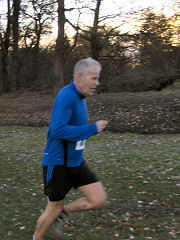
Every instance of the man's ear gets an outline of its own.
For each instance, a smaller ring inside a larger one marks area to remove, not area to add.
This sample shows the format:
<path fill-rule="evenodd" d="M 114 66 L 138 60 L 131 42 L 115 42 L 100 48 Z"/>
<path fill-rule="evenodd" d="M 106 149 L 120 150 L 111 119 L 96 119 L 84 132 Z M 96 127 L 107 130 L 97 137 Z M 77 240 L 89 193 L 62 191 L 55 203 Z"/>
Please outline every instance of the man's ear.
<path fill-rule="evenodd" d="M 75 82 L 76 87 L 79 87 L 81 83 L 81 81 L 82 73 L 80 72 L 78 72 L 75 77 L 74 80 L 74 84 Z"/>
<path fill-rule="evenodd" d="M 81 80 L 82 74 L 83 73 L 79 72 L 76 74 L 76 78 L 79 83 Z"/>

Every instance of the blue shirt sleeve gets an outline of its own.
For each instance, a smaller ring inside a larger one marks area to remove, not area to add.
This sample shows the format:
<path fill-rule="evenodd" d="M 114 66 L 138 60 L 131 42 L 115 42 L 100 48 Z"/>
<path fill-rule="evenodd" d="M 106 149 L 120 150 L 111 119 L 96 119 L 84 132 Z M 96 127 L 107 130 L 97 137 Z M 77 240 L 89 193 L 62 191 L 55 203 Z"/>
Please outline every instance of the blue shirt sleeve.
<path fill-rule="evenodd" d="M 77 141 L 84 140 L 98 133 L 96 123 L 91 124 L 77 125 L 79 126 L 71 125 L 69 124 L 73 113 L 74 105 L 75 98 L 72 96 L 70 97 L 65 94 L 61 93 L 57 98 L 54 104 L 52 114 L 50 125 L 50 130 L 52 137 L 66 140 L 71 141 Z"/>

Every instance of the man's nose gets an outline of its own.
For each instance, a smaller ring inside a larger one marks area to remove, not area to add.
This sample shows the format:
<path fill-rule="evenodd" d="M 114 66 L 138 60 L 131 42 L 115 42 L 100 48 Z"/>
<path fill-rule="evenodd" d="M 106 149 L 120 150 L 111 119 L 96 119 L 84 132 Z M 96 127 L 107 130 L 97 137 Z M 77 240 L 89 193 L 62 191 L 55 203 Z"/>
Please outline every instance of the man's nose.
<path fill-rule="evenodd" d="M 95 83 L 97 87 L 99 84 L 99 80 L 95 80 L 97 81 Z"/>

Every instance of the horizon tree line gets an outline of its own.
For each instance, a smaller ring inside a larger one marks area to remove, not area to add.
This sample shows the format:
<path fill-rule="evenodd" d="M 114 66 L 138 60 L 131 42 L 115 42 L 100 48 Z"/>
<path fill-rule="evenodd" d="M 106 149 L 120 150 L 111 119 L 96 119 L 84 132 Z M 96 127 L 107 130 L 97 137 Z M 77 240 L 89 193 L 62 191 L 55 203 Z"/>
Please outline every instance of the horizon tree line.
<path fill-rule="evenodd" d="M 124 14 L 119 10 L 118 16 L 114 14 L 106 16 L 100 15 L 102 0 L 94 0 L 93 7 L 89 5 L 80 5 L 76 4 L 72 8 L 66 8 L 66 0 L 6 0 L 7 6 L 7 13 L 4 15 L 0 15 L 2 21 L 0 23 L 0 94 L 12 91 L 16 91 L 25 89 L 34 90 L 60 88 L 67 84 L 72 77 L 72 69 L 75 62 L 85 57 L 91 56 L 102 64 L 103 68 L 101 76 L 101 85 L 99 92 L 141 91 L 156 90 L 160 90 L 176 81 L 179 77 L 179 52 L 180 44 L 172 41 L 179 36 L 178 28 L 174 25 L 179 19 L 179 15 L 177 11 L 170 19 L 162 13 L 158 14 L 151 9 L 145 9 L 138 14 L 142 24 L 135 33 L 122 33 L 118 28 L 106 25 L 106 20 L 119 16 L 119 25 L 123 24 L 120 17 Z M 75 24 L 67 18 L 66 13 L 69 12 L 78 11 L 80 16 L 84 8 L 90 12 L 94 18 L 92 26 L 82 27 L 79 21 Z M 41 46 L 41 39 L 52 31 L 52 24 L 56 20 L 58 24 L 58 32 L 56 42 L 50 46 Z M 73 28 L 75 32 L 74 36 L 70 38 L 66 32 L 66 28 L 67 24 Z"/>

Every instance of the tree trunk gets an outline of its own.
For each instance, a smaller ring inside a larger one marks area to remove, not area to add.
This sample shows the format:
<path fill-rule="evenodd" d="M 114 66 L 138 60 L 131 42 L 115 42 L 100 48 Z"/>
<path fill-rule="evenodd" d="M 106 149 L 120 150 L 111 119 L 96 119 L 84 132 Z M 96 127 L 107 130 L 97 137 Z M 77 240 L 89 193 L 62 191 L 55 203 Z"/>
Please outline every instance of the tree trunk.
<path fill-rule="evenodd" d="M 33 64 L 32 62 L 33 69 L 33 73 L 32 78 L 33 76 L 32 86 L 33 84 L 35 88 L 38 84 L 40 84 L 39 74 L 40 72 L 39 73 L 40 57 L 40 42 L 42 31 L 42 25 L 40 19 L 41 16 L 39 14 L 39 19 L 35 21 L 35 27 L 34 31 L 36 36 L 36 42 L 32 52 L 33 56 Z"/>
<path fill-rule="evenodd" d="M 19 24 L 18 19 L 19 21 L 20 4 L 20 0 L 13 0 L 13 20 L 12 24 L 13 40 L 13 47 L 11 60 L 11 64 L 10 69 L 11 69 L 10 78 L 11 82 L 10 89 L 12 91 L 16 91 L 19 86 L 18 78 L 19 70 L 18 72 L 19 67 L 18 54 L 18 50 L 19 32 Z"/>
<path fill-rule="evenodd" d="M 56 41 L 55 58 L 55 75 L 59 80 L 60 86 L 63 87 L 64 85 L 64 59 L 65 45 L 64 47 L 65 39 L 65 30 L 64 32 L 65 18 L 64 1 L 65 0 L 58 0 L 58 36 Z"/>
<path fill-rule="evenodd" d="M 99 15 L 100 7 L 102 0 L 97 0 L 95 12 L 94 19 L 93 27 L 91 33 L 91 48 L 92 58 L 93 58 L 97 60 L 99 58 L 100 52 L 100 48 L 99 44 L 100 44 L 99 42 L 98 31 Z"/>
<path fill-rule="evenodd" d="M 4 35 L 4 40 L 2 34 L 0 33 L 1 51 L 2 51 L 1 60 L 1 80 L 0 78 L 1 84 L 0 91 L 1 93 L 8 92 L 10 89 L 10 83 L 8 67 L 8 54 L 10 42 L 10 35 L 11 27 L 10 29 L 11 24 L 10 11 L 10 0 L 7 0 L 7 24 L 6 31 Z"/>

